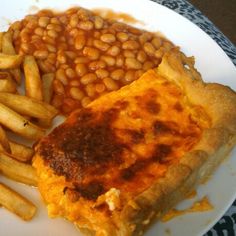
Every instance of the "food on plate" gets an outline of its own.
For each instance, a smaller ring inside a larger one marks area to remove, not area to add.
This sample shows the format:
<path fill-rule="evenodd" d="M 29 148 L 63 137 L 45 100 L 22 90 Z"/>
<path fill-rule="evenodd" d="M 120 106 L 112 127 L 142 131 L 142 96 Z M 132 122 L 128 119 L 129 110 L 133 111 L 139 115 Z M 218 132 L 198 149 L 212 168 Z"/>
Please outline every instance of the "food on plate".
<path fill-rule="evenodd" d="M 34 216 L 36 212 L 36 208 L 35 205 L 25 198 L 20 195 L 16 192 L 8 187 L 2 183 L 0 183 L 0 205 L 6 208 L 10 211 L 14 213 L 20 217 L 24 220 L 28 221 L 29 220 Z"/>
<path fill-rule="evenodd" d="M 52 88 L 54 78 L 54 74 L 52 73 L 47 73 L 49 74 L 44 74 L 42 77 L 42 86 L 43 90 L 42 88 L 43 94 L 43 101 L 45 101 L 45 102 L 50 104 L 52 98 L 53 92 L 53 86 Z"/>
<path fill-rule="evenodd" d="M 42 85 L 41 79 L 39 71 L 38 66 L 34 57 L 28 55 L 24 57 L 24 63 L 23 63 L 25 78 L 25 88 L 26 94 L 28 97 L 35 98 L 35 99 L 40 101 L 43 100 L 43 96 Z"/>
<path fill-rule="evenodd" d="M 20 55 L 11 55 L 0 53 L 0 69 L 10 69 L 14 68 L 19 67 L 20 63 L 21 64 L 23 57 Z"/>
<path fill-rule="evenodd" d="M 8 93 L 0 92 L 0 102 L 5 105 L 12 109 L 20 114 L 25 115 L 36 118 L 53 120 L 52 119 L 58 114 L 58 110 L 52 106 L 47 103 L 40 101 L 36 100 L 36 99 L 21 95 Z"/>
<path fill-rule="evenodd" d="M 30 164 L 23 163 L 12 158 L 10 155 L 3 152 L 0 152 L 0 172 L 14 180 L 18 181 L 19 182 L 34 186 L 37 186 L 37 178 L 35 170 Z"/>
<path fill-rule="evenodd" d="M 9 153 L 11 153 L 11 149 L 10 146 L 9 141 L 5 132 L 1 125 L 0 126 L 0 144 L 3 149 L 4 150 Z"/>
<path fill-rule="evenodd" d="M 21 144 L 11 141 L 10 140 L 11 157 L 18 160 L 22 162 L 29 162 L 31 160 L 34 153 L 33 149 L 32 148 L 25 145 Z"/>
<path fill-rule="evenodd" d="M 1 72 L 0 70 L 0 92 L 6 92 L 15 93 L 17 91 L 16 87 L 17 87 L 15 82 L 12 78 L 10 73 L 8 72 Z"/>
<path fill-rule="evenodd" d="M 56 76 L 53 82 L 53 93 L 51 103 L 65 114 L 68 114 L 77 108 L 84 107 L 95 99 L 111 91 L 116 90 L 138 78 L 146 71 L 157 66 L 160 62 L 164 52 L 169 50 L 174 46 L 171 42 L 157 34 L 145 31 L 111 19 L 105 19 L 89 10 L 76 7 L 63 12 L 55 12 L 48 10 L 43 10 L 36 14 L 26 16 L 23 20 L 15 22 L 11 25 L 9 30 L 13 35 L 13 42 L 17 53 L 24 55 L 33 55 L 38 65 L 41 75 L 52 73 Z"/>
<path fill-rule="evenodd" d="M 165 214 L 161 219 L 162 222 L 165 222 L 170 220 L 177 216 L 179 216 L 187 213 L 198 212 L 208 211 L 213 209 L 213 207 L 209 201 L 209 200 L 205 195 L 203 198 L 198 201 L 194 202 L 193 205 L 186 209 L 182 210 L 180 210 L 172 209 Z"/>
<path fill-rule="evenodd" d="M 12 32 L 8 31 L 8 32 L 3 33 L 2 40 L 1 44 L 2 42 L 1 48 L 2 46 L 2 51 L 4 54 L 11 55 L 15 55 L 16 53 L 15 49 L 13 45 L 12 38 Z M 19 68 L 15 68 L 17 69 L 12 69 L 11 72 L 14 78 L 19 85 L 21 82 L 21 73 Z M 19 57 L 19 55 L 16 56 Z M 2 67 L 1 69 L 3 69 Z"/>
<path fill-rule="evenodd" d="M 194 60 L 185 56 L 176 48 L 165 54 L 157 69 L 152 69 L 142 75 L 140 79 L 118 90 L 105 95 L 91 102 L 86 108 L 74 111 L 65 122 L 56 128 L 36 145 L 33 166 L 37 169 L 39 190 L 44 200 L 47 205 L 49 216 L 54 217 L 61 216 L 73 222 L 87 235 L 141 235 L 148 224 L 153 220 L 160 217 L 188 195 L 195 187 L 211 174 L 220 163 L 229 153 L 236 143 L 236 93 L 228 87 L 214 83 L 205 83 L 198 72 L 194 68 Z"/>
<path fill-rule="evenodd" d="M 1 103 L 0 104 L 0 123 L 14 132 L 20 135 L 29 139 L 37 140 L 43 136 L 45 132 L 46 131 L 42 128 L 35 125 L 28 120 L 27 119 L 8 107 Z"/>

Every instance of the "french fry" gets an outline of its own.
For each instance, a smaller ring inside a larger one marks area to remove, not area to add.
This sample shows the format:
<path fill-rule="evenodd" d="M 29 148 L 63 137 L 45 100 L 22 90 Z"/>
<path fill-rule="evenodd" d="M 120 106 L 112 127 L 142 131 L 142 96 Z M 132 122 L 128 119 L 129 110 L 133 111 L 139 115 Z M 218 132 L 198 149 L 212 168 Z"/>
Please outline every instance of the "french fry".
<path fill-rule="evenodd" d="M 16 54 L 15 49 L 12 42 L 12 32 L 8 31 L 9 32 L 4 33 L 2 39 L 2 52 L 5 54 L 14 55 Z M 14 77 L 15 81 L 20 84 L 21 80 L 21 74 L 20 69 L 12 69 L 11 72 Z M 14 66 L 13 68 L 15 68 Z"/>
<path fill-rule="evenodd" d="M 34 153 L 34 150 L 31 148 L 22 144 L 17 143 L 12 141 L 9 142 L 11 150 L 11 154 L 13 158 L 18 160 L 22 162 L 27 162 L 31 160 Z"/>
<path fill-rule="evenodd" d="M 42 76 L 42 80 L 43 96 L 43 100 L 48 103 L 50 103 L 52 96 L 53 92 L 52 83 L 54 79 L 54 74 L 52 73 L 47 73 L 49 74 L 45 74 Z"/>
<path fill-rule="evenodd" d="M 36 212 L 36 208 L 34 204 L 13 190 L 2 183 L 0 183 L 0 205 L 1 205 L 13 213 L 17 215 L 22 218 L 22 219 L 27 221 L 31 219 L 32 219 Z"/>
<path fill-rule="evenodd" d="M 0 143 L 5 151 L 8 153 L 11 153 L 11 149 L 10 146 L 9 141 L 5 132 L 1 125 L 0 126 Z"/>
<path fill-rule="evenodd" d="M 16 53 L 15 49 L 12 42 L 12 32 L 8 31 L 8 32 L 3 33 L 2 40 L 2 52 L 6 54 L 13 55 L 17 54 Z"/>
<path fill-rule="evenodd" d="M 17 113 L 8 107 L 0 103 L 0 123 L 14 132 L 27 138 L 31 139 L 36 140 L 40 138 L 44 135 L 45 130 L 33 124 L 26 119 L 22 116 Z"/>
<path fill-rule="evenodd" d="M 21 55 L 10 55 L 2 53 L 0 53 L 0 69 L 10 69 L 19 67 L 19 66 L 21 63 L 23 59 L 23 56 Z"/>
<path fill-rule="evenodd" d="M 20 162 L 16 160 L 9 155 L 3 152 L 0 152 L 0 170 L 3 174 L 12 179 L 17 181 L 28 185 L 37 186 L 37 177 L 35 169 L 31 166 L 31 165 Z"/>
<path fill-rule="evenodd" d="M 43 101 L 42 85 L 42 82 L 40 76 L 39 69 L 36 62 L 34 57 L 29 55 L 27 56 L 25 56 L 24 62 L 23 64 L 25 76 L 25 87 L 26 95 L 37 100 Z"/>
<path fill-rule="evenodd" d="M 15 93 L 17 91 L 16 86 L 17 88 L 16 84 L 12 78 L 10 73 L 3 71 L 5 72 L 0 72 L 0 92 L 4 92 Z"/>
<path fill-rule="evenodd" d="M 2 50 L 2 44 L 3 32 L 0 32 L 0 53 Z"/>
<path fill-rule="evenodd" d="M 35 99 L 20 95 L 8 93 L 0 92 L 0 102 L 17 112 L 23 115 L 25 115 L 36 118 L 42 119 L 46 119 L 50 120 L 56 116 L 58 112 L 57 109 L 50 105 L 46 103 Z"/>

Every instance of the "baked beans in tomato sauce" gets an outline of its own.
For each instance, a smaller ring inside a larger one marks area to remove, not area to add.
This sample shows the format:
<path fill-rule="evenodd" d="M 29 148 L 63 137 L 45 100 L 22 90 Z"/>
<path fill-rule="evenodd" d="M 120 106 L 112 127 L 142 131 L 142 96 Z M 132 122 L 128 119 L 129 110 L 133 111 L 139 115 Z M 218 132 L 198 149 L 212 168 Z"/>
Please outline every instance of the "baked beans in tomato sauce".
<path fill-rule="evenodd" d="M 92 101 L 98 97 L 111 91 L 116 90 L 138 78 L 146 71 L 151 68 L 157 67 L 160 62 L 164 52 L 169 50 L 174 46 L 171 42 L 156 34 L 132 27 L 124 23 L 119 22 L 113 19 L 105 19 L 91 11 L 79 7 L 70 9 L 64 12 L 56 13 L 49 10 L 43 10 L 34 15 L 28 15 L 22 21 L 18 21 L 12 24 L 9 30 L 13 30 L 13 40 L 16 51 L 20 54 L 32 55 L 36 58 L 40 71 L 41 75 L 53 72 L 55 76 L 53 82 L 53 95 L 51 104 L 60 109 L 62 113 L 67 114 L 78 108 L 85 107 Z"/>

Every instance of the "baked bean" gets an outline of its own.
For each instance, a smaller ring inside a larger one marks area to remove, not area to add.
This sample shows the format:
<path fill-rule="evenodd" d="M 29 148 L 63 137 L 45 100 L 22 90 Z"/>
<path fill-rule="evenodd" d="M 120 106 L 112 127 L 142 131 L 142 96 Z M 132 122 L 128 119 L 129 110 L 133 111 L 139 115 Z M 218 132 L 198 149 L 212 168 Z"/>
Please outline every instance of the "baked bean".
<path fill-rule="evenodd" d="M 67 25 L 68 24 L 68 20 L 67 16 L 63 15 L 61 16 L 59 16 L 59 20 L 62 24 Z"/>
<path fill-rule="evenodd" d="M 142 65 L 137 59 L 133 58 L 129 58 L 131 57 L 125 59 L 125 64 L 128 69 L 141 69 L 142 67 Z"/>
<path fill-rule="evenodd" d="M 90 62 L 88 66 L 90 70 L 94 71 L 100 69 L 102 69 L 106 67 L 106 63 L 104 61 L 100 60 L 98 61 L 96 61 Z"/>
<path fill-rule="evenodd" d="M 49 44 L 53 44 L 54 46 L 55 42 L 55 39 L 50 37 L 51 36 L 45 35 L 47 36 L 43 36 L 42 38 L 45 43 Z"/>
<path fill-rule="evenodd" d="M 77 54 L 73 51 L 65 51 L 66 56 L 71 59 L 74 60 L 76 58 Z"/>
<path fill-rule="evenodd" d="M 50 21 L 52 24 L 60 24 L 60 20 L 56 17 L 52 17 Z"/>
<path fill-rule="evenodd" d="M 52 99 L 52 105 L 57 108 L 61 107 L 61 106 L 63 102 L 63 95 L 59 94 L 55 94 Z"/>
<path fill-rule="evenodd" d="M 162 40 L 160 38 L 156 37 L 154 38 L 153 38 L 151 42 L 156 49 L 160 48 L 160 47 L 162 44 Z"/>
<path fill-rule="evenodd" d="M 84 49 L 82 48 L 84 47 L 86 43 L 86 39 L 84 35 L 78 35 L 75 39 L 75 48 L 78 50 Z"/>
<path fill-rule="evenodd" d="M 138 49 L 140 46 L 138 42 L 134 40 L 129 40 L 127 41 L 122 44 L 122 48 L 124 49 L 133 50 Z"/>
<path fill-rule="evenodd" d="M 56 79 L 60 81 L 63 85 L 67 85 L 68 83 L 67 76 L 66 78 L 65 70 L 61 68 L 57 70 L 56 73 Z"/>
<path fill-rule="evenodd" d="M 81 78 L 80 82 L 85 85 L 86 85 L 95 81 L 97 78 L 96 74 L 92 73 L 88 73 L 86 74 Z"/>
<path fill-rule="evenodd" d="M 53 83 L 53 87 L 56 94 L 65 94 L 65 90 L 63 84 L 61 83 L 62 82 L 56 79 L 54 79 Z"/>
<path fill-rule="evenodd" d="M 98 78 L 102 79 L 109 76 L 109 72 L 107 70 L 103 69 L 99 69 L 95 71 L 96 74 Z"/>
<path fill-rule="evenodd" d="M 172 47 L 173 49 L 173 44 L 170 42 L 167 41 L 163 42 L 163 46 L 168 52 Z"/>
<path fill-rule="evenodd" d="M 46 59 L 48 55 L 48 51 L 44 50 L 38 50 L 34 52 L 34 56 L 38 59 Z"/>
<path fill-rule="evenodd" d="M 126 83 L 129 83 L 135 79 L 135 71 L 133 70 L 128 70 L 125 74 L 124 79 Z"/>
<path fill-rule="evenodd" d="M 92 60 L 96 60 L 98 59 L 100 55 L 100 51 L 94 48 L 90 47 L 84 47 L 83 51 L 83 55 L 87 57 Z"/>
<path fill-rule="evenodd" d="M 87 21 L 89 19 L 90 13 L 89 11 L 83 8 L 80 8 L 77 12 L 78 15 L 80 20 Z"/>
<path fill-rule="evenodd" d="M 70 67 L 69 66 L 68 64 L 62 64 L 61 63 L 60 68 L 65 70 Z"/>
<path fill-rule="evenodd" d="M 75 71 L 71 68 L 67 68 L 65 71 L 67 77 L 71 79 L 75 77 L 76 77 L 76 75 Z"/>
<path fill-rule="evenodd" d="M 76 28 L 72 28 L 69 33 L 70 35 L 71 36 L 75 38 L 77 35 L 81 35 L 81 34 L 80 30 Z M 84 34 L 83 33 L 83 35 L 84 35 Z"/>
<path fill-rule="evenodd" d="M 123 67 L 124 63 L 124 59 L 125 60 L 123 56 L 122 55 L 118 55 L 116 58 L 116 66 L 119 67 Z"/>
<path fill-rule="evenodd" d="M 55 71 L 55 66 L 50 63 L 46 61 L 44 61 L 38 60 L 37 63 L 40 69 L 43 73 L 50 73 Z"/>
<path fill-rule="evenodd" d="M 87 68 L 85 64 L 83 64 L 79 63 L 78 65 L 77 63 L 75 69 L 78 76 L 81 77 L 87 73 Z"/>
<path fill-rule="evenodd" d="M 102 18 L 99 16 L 95 16 L 94 19 L 94 25 L 96 29 L 101 29 L 103 26 L 103 22 L 104 22 Z"/>
<path fill-rule="evenodd" d="M 105 63 L 109 66 L 114 66 L 116 62 L 116 61 L 113 57 L 105 55 L 103 55 L 99 58 L 102 60 L 105 62 L 107 62 Z"/>
<path fill-rule="evenodd" d="M 151 40 L 152 36 L 152 34 L 148 32 L 144 32 L 143 34 L 139 36 L 139 41 L 142 45 L 143 44 Z"/>
<path fill-rule="evenodd" d="M 58 33 L 54 30 L 48 30 L 47 32 L 48 36 L 50 36 L 52 38 L 57 38 L 58 37 Z"/>
<path fill-rule="evenodd" d="M 117 56 L 120 52 L 120 48 L 117 46 L 112 46 L 108 49 L 107 53 L 108 55 L 113 56 Z"/>
<path fill-rule="evenodd" d="M 96 93 L 95 86 L 94 84 L 87 84 L 85 88 L 85 90 L 88 96 L 90 97 L 94 97 Z"/>
<path fill-rule="evenodd" d="M 120 42 L 124 42 L 128 40 L 129 38 L 128 34 L 123 32 L 118 32 L 116 36 L 117 36 L 117 38 Z"/>
<path fill-rule="evenodd" d="M 123 69 L 117 69 L 113 71 L 112 71 L 110 75 L 112 79 L 116 80 L 120 80 L 124 75 L 125 73 Z"/>
<path fill-rule="evenodd" d="M 104 92 L 106 88 L 104 84 L 103 83 L 99 83 L 95 85 L 95 89 L 97 93 L 103 93 Z"/>
<path fill-rule="evenodd" d="M 148 55 L 153 56 L 155 52 L 155 48 L 154 47 L 151 43 L 147 42 L 146 42 L 143 47 L 144 50 Z"/>
<path fill-rule="evenodd" d="M 48 30 L 54 30 L 59 33 L 60 32 L 62 31 L 62 27 L 60 25 L 56 24 L 48 24 L 46 28 Z"/>
<path fill-rule="evenodd" d="M 98 31 L 94 31 L 94 35 L 93 33 L 94 38 L 99 39 L 100 39 L 101 33 Z"/>
<path fill-rule="evenodd" d="M 155 57 L 159 59 L 160 58 L 162 58 L 166 50 L 164 49 L 166 48 L 160 47 L 159 49 L 155 51 Z"/>
<path fill-rule="evenodd" d="M 140 50 L 137 55 L 138 62 L 139 61 L 143 63 L 145 60 L 146 62 L 147 57 L 146 53 L 142 50 Z"/>
<path fill-rule="evenodd" d="M 21 49 L 24 53 L 29 54 L 31 54 L 33 50 L 33 48 L 31 44 L 27 43 L 21 43 Z"/>
<path fill-rule="evenodd" d="M 117 90 L 119 88 L 117 83 L 112 79 L 109 77 L 107 77 L 103 79 L 103 82 L 108 90 L 112 90 L 110 91 Z"/>
<path fill-rule="evenodd" d="M 76 87 L 71 87 L 69 93 L 70 91 L 70 94 L 73 99 L 80 100 L 84 97 L 84 92 L 80 89 Z"/>
<path fill-rule="evenodd" d="M 73 14 L 70 19 L 70 22 L 69 23 L 72 28 L 77 26 L 77 25 L 79 22 L 79 18 L 77 14 Z"/>
<path fill-rule="evenodd" d="M 26 26 L 26 27 L 30 29 L 35 29 L 33 28 L 37 27 L 38 23 L 37 20 L 32 20 L 28 22 Z"/>
<path fill-rule="evenodd" d="M 77 57 L 74 61 L 75 64 L 82 63 L 86 63 L 90 62 L 90 59 L 86 57 Z"/>
<path fill-rule="evenodd" d="M 30 40 L 30 35 L 27 33 L 21 33 L 20 38 L 21 36 L 21 41 L 24 43 L 28 43 Z"/>
<path fill-rule="evenodd" d="M 63 53 L 65 52 L 59 52 L 57 56 L 57 59 L 58 63 L 63 64 L 67 62 L 67 59 L 65 54 Z"/>
<path fill-rule="evenodd" d="M 103 36 L 102 34 L 100 38 L 101 40 L 102 41 L 106 43 L 112 43 L 116 41 L 116 37 L 112 34 L 103 34 Z"/>
<path fill-rule="evenodd" d="M 129 50 L 124 50 L 123 53 L 124 57 L 129 58 L 135 58 L 135 53 L 133 51 Z"/>
<path fill-rule="evenodd" d="M 151 61 L 146 61 L 143 65 L 143 70 L 147 71 L 148 70 L 153 68 L 154 67 L 154 63 Z"/>
<path fill-rule="evenodd" d="M 78 27 L 81 29 L 88 31 L 93 29 L 93 22 L 86 20 L 88 21 L 81 21 L 78 23 Z"/>
<path fill-rule="evenodd" d="M 81 104 L 84 108 L 88 106 L 86 105 L 90 105 L 88 104 L 91 103 L 91 99 L 88 97 L 84 97 L 81 102 Z"/>
<path fill-rule="evenodd" d="M 78 80 L 74 79 L 75 80 L 70 80 L 69 84 L 71 84 L 69 85 L 73 87 L 77 87 L 81 84 L 80 83 Z"/>
<path fill-rule="evenodd" d="M 135 72 L 135 79 L 139 79 L 144 73 L 146 71 L 142 70 L 138 70 L 136 71 Z"/>
<path fill-rule="evenodd" d="M 44 32 L 44 29 L 40 27 L 36 27 L 38 28 L 35 28 L 34 32 L 36 35 L 43 36 Z"/>
<path fill-rule="evenodd" d="M 96 48 L 101 50 L 102 51 L 107 51 L 107 49 L 111 46 L 107 43 L 105 43 L 100 40 L 95 40 L 94 39 L 93 44 Z"/>

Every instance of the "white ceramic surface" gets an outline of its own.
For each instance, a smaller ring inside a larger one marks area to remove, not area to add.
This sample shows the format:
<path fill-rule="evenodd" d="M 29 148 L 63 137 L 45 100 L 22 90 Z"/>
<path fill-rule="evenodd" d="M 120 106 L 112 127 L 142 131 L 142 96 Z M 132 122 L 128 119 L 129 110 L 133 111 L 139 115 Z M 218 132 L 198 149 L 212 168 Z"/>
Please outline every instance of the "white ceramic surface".
<path fill-rule="evenodd" d="M 50 8 L 58 10 L 65 10 L 69 7 L 79 5 L 90 9 L 97 8 L 108 8 L 120 12 L 126 12 L 146 24 L 139 26 L 154 31 L 159 31 L 181 48 L 187 55 L 194 55 L 196 59 L 196 66 L 201 73 L 205 81 L 212 81 L 231 86 L 236 91 L 236 69 L 230 60 L 219 46 L 206 34 L 196 26 L 181 16 L 166 8 L 148 0 L 65 0 L 6 0 L 1 2 L 0 15 L 0 30 L 6 30 L 9 23 L 15 20 L 23 18 L 26 14 L 33 13 L 37 10 L 45 8 Z M 198 195 L 194 200 L 199 199 L 203 196 L 207 195 L 214 206 L 214 210 L 208 212 L 187 214 L 176 218 L 166 223 L 156 223 L 146 232 L 145 236 L 163 236 L 168 235 L 175 236 L 192 235 L 190 236 L 201 235 L 216 223 L 232 203 L 236 196 L 236 149 L 232 154 L 228 157 L 208 182 L 197 189 Z M 24 222 L 4 209 L 0 208 L 0 235 L 7 236 L 43 236 L 78 236 L 80 234 L 72 224 L 62 219 L 49 219 L 44 206 L 36 189 L 8 180 L 0 175 L 0 181 L 6 183 L 10 186 L 30 199 L 38 206 L 38 212 L 34 219 L 30 222 Z M 193 200 L 188 200 L 183 202 L 178 205 L 180 209 L 190 205 Z"/>

